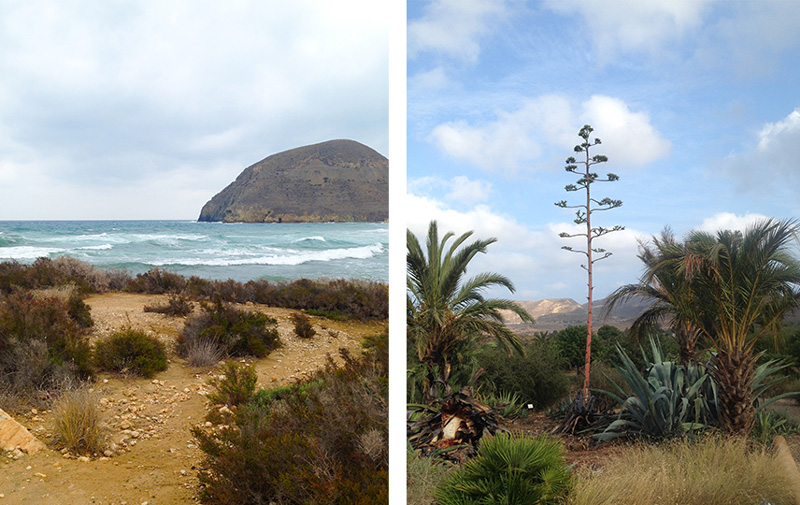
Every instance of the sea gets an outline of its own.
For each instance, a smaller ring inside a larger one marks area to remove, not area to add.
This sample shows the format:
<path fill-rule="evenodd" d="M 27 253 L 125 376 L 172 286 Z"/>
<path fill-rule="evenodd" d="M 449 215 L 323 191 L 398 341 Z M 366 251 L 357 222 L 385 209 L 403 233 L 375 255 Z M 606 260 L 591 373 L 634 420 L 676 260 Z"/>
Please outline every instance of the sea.
<path fill-rule="evenodd" d="M 388 282 L 388 223 L 275 223 L 271 224 L 215 223 L 170 220 L 166 221 L 0 221 L 0 261 L 14 260 L 20 263 L 30 263 L 41 257 L 70 256 L 102 268 L 123 269 L 134 275 L 156 267 L 185 276 L 195 275 L 210 280 L 233 280 L 244 282 L 250 280 L 289 281 L 301 278 L 354 279 Z"/>

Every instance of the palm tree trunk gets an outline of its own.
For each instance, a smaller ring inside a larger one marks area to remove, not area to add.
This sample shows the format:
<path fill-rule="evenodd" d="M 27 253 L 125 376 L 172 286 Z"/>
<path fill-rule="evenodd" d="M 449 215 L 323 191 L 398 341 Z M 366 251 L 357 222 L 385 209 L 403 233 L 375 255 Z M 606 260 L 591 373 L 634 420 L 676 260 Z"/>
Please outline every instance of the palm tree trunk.
<path fill-rule="evenodd" d="M 696 345 L 698 334 L 697 330 L 692 328 L 688 328 L 684 325 L 680 325 L 674 328 L 676 341 L 679 347 L 679 361 L 681 365 L 686 366 L 695 362 L 696 356 Z"/>
<path fill-rule="evenodd" d="M 755 359 L 750 352 L 746 352 L 740 349 L 721 350 L 712 358 L 711 365 L 719 390 L 720 414 L 720 423 L 723 431 L 731 434 L 748 435 L 752 429 L 755 418 L 755 408 L 753 404 L 753 396 L 752 387 L 755 374 Z"/>

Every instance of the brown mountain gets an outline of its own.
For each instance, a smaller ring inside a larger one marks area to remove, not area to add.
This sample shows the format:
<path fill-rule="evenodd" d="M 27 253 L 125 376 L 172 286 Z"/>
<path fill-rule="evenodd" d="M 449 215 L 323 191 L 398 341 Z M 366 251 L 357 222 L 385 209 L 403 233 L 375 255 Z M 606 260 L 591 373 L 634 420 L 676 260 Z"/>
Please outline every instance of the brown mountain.
<path fill-rule="evenodd" d="M 198 221 L 251 222 L 378 222 L 388 220 L 388 159 L 379 153 L 360 143 L 350 140 L 332 140 L 274 154 L 247 168 L 229 185 L 203 206 Z"/>
<path fill-rule="evenodd" d="M 503 315 L 508 325 L 514 325 L 514 329 L 520 333 L 554 331 L 560 330 L 570 326 L 586 324 L 588 303 L 582 305 L 571 299 L 547 299 L 536 301 L 523 301 L 517 302 L 537 319 L 535 325 L 522 324 L 518 316 L 510 312 L 504 312 Z M 607 316 L 604 312 L 606 299 L 594 300 L 593 311 L 593 325 L 598 327 L 607 324 L 623 329 L 628 328 L 635 319 L 650 306 L 650 302 L 640 299 L 633 299 L 617 305 Z"/>

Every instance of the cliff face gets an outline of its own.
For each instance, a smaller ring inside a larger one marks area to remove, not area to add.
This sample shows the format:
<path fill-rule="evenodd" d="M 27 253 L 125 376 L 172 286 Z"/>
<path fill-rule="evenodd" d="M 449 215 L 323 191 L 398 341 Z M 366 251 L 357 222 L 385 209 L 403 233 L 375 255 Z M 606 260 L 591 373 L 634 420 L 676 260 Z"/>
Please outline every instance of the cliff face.
<path fill-rule="evenodd" d="M 198 221 L 251 222 L 378 222 L 388 220 L 388 159 L 372 149 L 353 140 L 333 140 L 274 154 L 247 168 L 229 185 L 204 205 Z"/>

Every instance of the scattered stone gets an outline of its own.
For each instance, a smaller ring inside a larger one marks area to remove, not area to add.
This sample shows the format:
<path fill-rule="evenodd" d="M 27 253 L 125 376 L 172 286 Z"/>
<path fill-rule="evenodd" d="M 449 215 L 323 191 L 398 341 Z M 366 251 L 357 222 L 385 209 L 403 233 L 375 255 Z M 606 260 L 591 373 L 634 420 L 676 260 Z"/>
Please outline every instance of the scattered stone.
<path fill-rule="evenodd" d="M 33 476 L 41 478 L 43 479 L 47 477 L 47 475 L 39 472 L 33 474 L 35 475 Z"/>
<path fill-rule="evenodd" d="M 89 462 L 90 460 L 91 459 L 87 456 L 81 456 L 77 458 L 78 461 L 83 462 Z"/>

